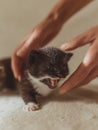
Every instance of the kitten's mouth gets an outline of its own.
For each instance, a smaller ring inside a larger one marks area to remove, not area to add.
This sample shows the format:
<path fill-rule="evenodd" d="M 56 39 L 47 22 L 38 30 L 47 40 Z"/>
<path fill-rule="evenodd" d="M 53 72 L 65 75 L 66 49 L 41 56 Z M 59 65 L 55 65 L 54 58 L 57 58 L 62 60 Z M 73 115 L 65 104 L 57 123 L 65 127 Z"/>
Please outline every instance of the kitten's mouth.
<path fill-rule="evenodd" d="M 57 87 L 58 83 L 60 80 L 60 78 L 47 78 L 40 81 L 43 82 L 47 85 L 48 85 L 49 88 L 53 89 Z"/>

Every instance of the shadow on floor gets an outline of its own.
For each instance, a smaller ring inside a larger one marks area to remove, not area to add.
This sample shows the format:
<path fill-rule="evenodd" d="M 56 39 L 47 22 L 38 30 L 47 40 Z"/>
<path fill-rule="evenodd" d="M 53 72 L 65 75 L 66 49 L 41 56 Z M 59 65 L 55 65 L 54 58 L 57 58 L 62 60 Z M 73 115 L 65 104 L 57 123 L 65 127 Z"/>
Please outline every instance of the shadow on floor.
<path fill-rule="evenodd" d="M 59 95 L 57 91 L 56 92 L 52 94 L 47 97 L 41 98 L 39 100 L 41 103 L 43 105 L 47 104 L 49 102 L 71 102 L 69 101 L 73 102 L 71 101 L 75 102 L 76 101 L 90 103 L 98 103 L 98 86 L 96 85 L 90 85 L 86 87 L 79 88 L 72 90 L 69 92 L 63 95 Z"/>
<path fill-rule="evenodd" d="M 58 91 L 53 92 L 53 93 L 46 97 L 38 97 L 38 100 L 42 105 L 43 106 L 48 103 L 51 102 L 73 102 L 71 101 L 75 102 L 76 101 L 90 103 L 98 103 L 98 86 L 96 85 L 91 84 L 82 88 L 78 88 L 74 89 L 67 93 L 63 95 L 59 95 L 58 92 Z M 13 99 L 13 96 L 17 96 L 18 98 L 19 94 L 18 93 L 11 91 L 13 92 L 6 94 L 8 95 L 4 94 L 0 94 L 0 98 L 2 96 L 11 96 Z"/>

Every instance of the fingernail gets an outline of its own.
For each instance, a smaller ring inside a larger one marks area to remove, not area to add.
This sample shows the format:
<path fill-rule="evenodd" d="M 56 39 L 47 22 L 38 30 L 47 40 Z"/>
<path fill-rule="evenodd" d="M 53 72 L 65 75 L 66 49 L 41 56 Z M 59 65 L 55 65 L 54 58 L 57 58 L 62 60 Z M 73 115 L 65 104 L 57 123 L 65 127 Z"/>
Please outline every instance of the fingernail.
<path fill-rule="evenodd" d="M 21 76 L 18 76 L 18 80 L 21 81 Z"/>
<path fill-rule="evenodd" d="M 60 95 L 64 95 L 62 94 L 66 93 L 66 91 L 61 89 L 59 92 Z"/>
<path fill-rule="evenodd" d="M 15 79 L 18 79 L 17 75 L 15 73 L 14 75 Z"/>
<path fill-rule="evenodd" d="M 61 45 L 60 49 L 61 47 L 61 50 L 64 50 L 68 48 L 68 43 Z"/>
<path fill-rule="evenodd" d="M 17 51 L 17 56 L 20 56 L 20 51 Z"/>
<path fill-rule="evenodd" d="M 21 50 L 17 51 L 16 55 L 20 57 L 22 57 Z"/>

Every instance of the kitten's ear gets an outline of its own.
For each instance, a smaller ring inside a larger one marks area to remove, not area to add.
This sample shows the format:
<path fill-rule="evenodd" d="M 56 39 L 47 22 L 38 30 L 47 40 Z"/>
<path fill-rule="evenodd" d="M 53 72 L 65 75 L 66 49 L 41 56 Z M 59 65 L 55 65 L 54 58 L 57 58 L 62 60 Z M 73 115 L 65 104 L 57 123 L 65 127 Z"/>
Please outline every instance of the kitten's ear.
<path fill-rule="evenodd" d="M 73 55 L 73 53 L 65 53 L 65 57 L 67 61 L 68 62 Z"/>

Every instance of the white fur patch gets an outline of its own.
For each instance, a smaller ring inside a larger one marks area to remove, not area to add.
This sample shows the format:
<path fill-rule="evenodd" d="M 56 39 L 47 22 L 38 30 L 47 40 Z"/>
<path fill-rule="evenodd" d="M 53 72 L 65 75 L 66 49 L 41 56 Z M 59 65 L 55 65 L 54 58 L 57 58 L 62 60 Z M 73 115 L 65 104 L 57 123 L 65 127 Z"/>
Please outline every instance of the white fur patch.
<path fill-rule="evenodd" d="M 34 111 L 40 109 L 40 108 L 39 104 L 38 104 L 31 102 L 29 103 L 23 107 L 23 110 L 26 112 Z"/>
<path fill-rule="evenodd" d="M 33 85 L 33 86 L 38 93 L 44 96 L 48 96 L 47 95 L 54 90 L 51 89 L 45 84 L 40 81 L 41 80 L 34 77 L 29 73 L 28 74 L 28 78 Z"/>

